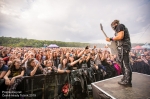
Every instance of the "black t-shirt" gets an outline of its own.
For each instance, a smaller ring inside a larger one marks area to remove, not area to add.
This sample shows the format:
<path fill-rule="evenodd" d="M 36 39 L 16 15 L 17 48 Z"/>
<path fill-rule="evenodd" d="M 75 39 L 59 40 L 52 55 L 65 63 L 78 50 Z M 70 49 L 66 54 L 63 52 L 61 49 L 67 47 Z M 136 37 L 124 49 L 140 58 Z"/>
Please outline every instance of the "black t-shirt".
<path fill-rule="evenodd" d="M 126 25 L 120 24 L 118 24 L 115 30 L 116 32 L 115 36 L 116 34 L 117 36 L 117 33 L 121 32 L 119 31 L 124 31 L 124 36 L 122 40 L 117 41 L 117 45 L 120 45 L 118 46 L 122 45 L 123 47 L 123 49 L 128 50 L 130 51 L 131 47 L 130 37 L 128 29 L 124 26 Z"/>
<path fill-rule="evenodd" d="M 90 62 L 90 67 L 93 66 L 94 66 L 95 62 L 95 61 L 91 59 Z"/>
<path fill-rule="evenodd" d="M 106 59 L 105 58 L 102 62 L 101 60 L 102 65 L 104 66 L 108 66 L 109 65 Z"/>
<path fill-rule="evenodd" d="M 76 56 L 74 56 L 74 60 L 78 60 L 80 57 L 79 58 L 76 54 Z"/>
<path fill-rule="evenodd" d="M 81 68 L 79 66 L 79 62 L 73 65 L 74 66 L 69 66 L 68 69 L 71 70 L 75 70 Z"/>
<path fill-rule="evenodd" d="M 54 65 L 54 66 L 58 67 L 57 62 L 57 58 L 55 58 L 53 59 Z"/>
<path fill-rule="evenodd" d="M 90 58 L 87 63 L 88 68 L 92 67 L 91 66 L 92 63 L 93 65 L 94 60 L 93 62 L 91 58 Z"/>
<path fill-rule="evenodd" d="M 74 63 L 74 66 L 72 66 L 71 65 L 70 70 L 73 70 L 80 69 L 80 65 L 78 61 L 75 65 Z M 74 61 L 78 60 L 80 57 L 76 56 L 74 56 Z"/>
<path fill-rule="evenodd" d="M 60 57 L 56 57 L 54 60 L 54 67 L 55 65 L 58 69 L 58 65 L 60 64 Z"/>
<path fill-rule="evenodd" d="M 87 68 L 88 66 L 86 60 L 82 61 L 79 65 L 79 68 L 83 68 L 81 67 Z"/>
<path fill-rule="evenodd" d="M 24 67 L 21 67 L 18 69 L 15 68 L 11 70 L 10 68 L 11 74 L 10 72 L 9 78 L 17 76 L 21 74 L 21 72 L 25 70 Z"/>
<path fill-rule="evenodd" d="M 125 26 L 123 24 L 119 24 L 119 26 L 118 24 L 115 30 L 117 34 L 119 32 L 121 31 L 124 31 L 125 30 Z"/>

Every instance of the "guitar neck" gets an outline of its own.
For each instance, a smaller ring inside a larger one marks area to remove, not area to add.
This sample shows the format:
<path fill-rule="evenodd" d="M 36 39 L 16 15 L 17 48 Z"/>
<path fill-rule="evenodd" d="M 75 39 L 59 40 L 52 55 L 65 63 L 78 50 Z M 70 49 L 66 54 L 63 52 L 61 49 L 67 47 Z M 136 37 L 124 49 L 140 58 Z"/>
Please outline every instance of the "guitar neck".
<path fill-rule="evenodd" d="M 108 37 L 104 31 L 102 29 L 102 31 L 106 38 L 108 38 Z"/>

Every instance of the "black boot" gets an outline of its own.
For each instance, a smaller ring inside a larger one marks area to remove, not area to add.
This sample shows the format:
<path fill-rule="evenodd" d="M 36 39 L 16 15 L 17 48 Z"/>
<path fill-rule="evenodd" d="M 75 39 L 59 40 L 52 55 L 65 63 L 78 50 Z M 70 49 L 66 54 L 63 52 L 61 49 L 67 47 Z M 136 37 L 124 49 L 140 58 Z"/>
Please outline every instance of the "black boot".
<path fill-rule="evenodd" d="M 132 72 L 127 70 L 125 74 L 121 80 L 122 81 L 120 81 L 117 83 L 126 87 L 132 87 L 132 82 L 131 84 L 132 77 L 131 79 L 132 75 Z"/>
<path fill-rule="evenodd" d="M 123 77 L 120 82 L 119 80 L 118 83 L 122 83 L 124 81 L 125 77 L 123 74 Z"/>
<path fill-rule="evenodd" d="M 122 81 L 120 81 L 117 83 L 126 87 L 132 87 L 132 83 L 126 80 Z"/>

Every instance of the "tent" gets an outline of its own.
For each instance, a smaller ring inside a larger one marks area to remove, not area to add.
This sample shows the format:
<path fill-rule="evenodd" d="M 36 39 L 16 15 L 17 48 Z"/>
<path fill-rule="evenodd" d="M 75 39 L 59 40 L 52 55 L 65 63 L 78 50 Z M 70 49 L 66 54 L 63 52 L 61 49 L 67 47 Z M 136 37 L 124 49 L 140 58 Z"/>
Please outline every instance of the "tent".
<path fill-rule="evenodd" d="M 142 46 L 141 47 L 145 49 L 150 49 L 150 45 L 147 43 Z"/>
<path fill-rule="evenodd" d="M 55 44 L 50 44 L 50 45 L 46 47 L 50 48 L 59 48 L 59 46 Z"/>
<path fill-rule="evenodd" d="M 132 49 L 140 49 L 138 50 L 143 49 L 145 48 L 142 48 L 142 47 L 138 45 L 138 46 L 133 47 Z"/>

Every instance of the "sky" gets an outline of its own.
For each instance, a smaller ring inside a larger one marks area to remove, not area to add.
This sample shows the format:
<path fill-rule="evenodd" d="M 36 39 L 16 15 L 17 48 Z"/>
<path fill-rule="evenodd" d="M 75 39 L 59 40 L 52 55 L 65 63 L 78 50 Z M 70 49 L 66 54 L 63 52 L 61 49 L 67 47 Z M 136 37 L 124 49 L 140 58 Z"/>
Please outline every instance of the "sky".
<path fill-rule="evenodd" d="M 75 42 L 98 43 L 106 43 L 105 37 L 100 29 L 100 23 L 102 23 L 104 30 L 109 37 L 113 37 L 115 32 L 112 29 L 110 25 L 113 20 L 117 19 L 128 28 L 130 35 L 132 43 L 146 43 L 146 42 L 150 43 L 150 5 L 150 0 L 0 0 L 0 36 L 11 37 L 15 37 L 32 39 L 43 40 L 52 40 L 70 42 Z"/>

